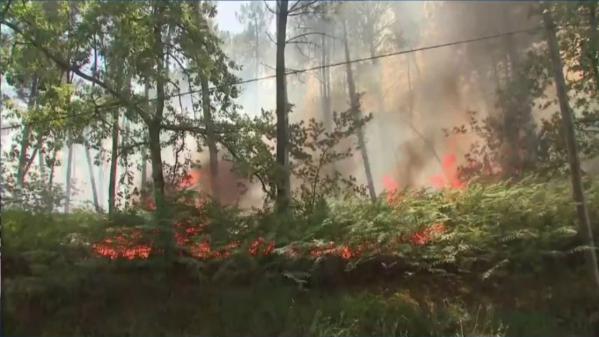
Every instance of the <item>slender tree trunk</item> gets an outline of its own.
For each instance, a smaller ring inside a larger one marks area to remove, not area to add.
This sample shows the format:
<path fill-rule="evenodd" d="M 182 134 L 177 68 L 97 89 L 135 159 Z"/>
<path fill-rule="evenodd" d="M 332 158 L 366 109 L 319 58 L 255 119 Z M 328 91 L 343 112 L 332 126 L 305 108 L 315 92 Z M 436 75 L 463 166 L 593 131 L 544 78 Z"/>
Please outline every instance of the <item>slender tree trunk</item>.
<path fill-rule="evenodd" d="M 100 209 L 97 193 L 96 183 L 95 180 L 93 166 L 90 152 L 89 145 L 86 140 L 84 145 L 89 174 L 90 178 L 90 182 L 92 190 L 92 196 L 95 209 L 97 212 L 101 212 L 101 207 Z"/>
<path fill-rule="evenodd" d="M 36 155 L 40 148 L 38 144 L 33 150 L 31 157 L 28 160 L 25 167 L 24 174 L 26 175 L 30 168 L 34 160 Z"/>
<path fill-rule="evenodd" d="M 156 82 L 156 98 L 155 111 L 152 120 L 147 121 L 148 126 L 149 146 L 152 167 L 153 187 L 154 196 L 156 207 L 155 217 L 158 227 L 161 232 L 159 245 L 159 249 L 164 251 L 164 260 L 168 265 L 172 261 L 174 252 L 174 237 L 171 231 L 169 222 L 167 218 L 168 214 L 167 204 L 165 194 L 165 184 L 162 161 L 160 140 L 161 128 L 166 98 L 165 94 L 166 80 L 168 73 L 165 69 L 165 45 L 162 40 L 163 16 L 164 4 L 158 2 L 155 6 L 155 16 L 156 22 L 153 33 L 156 56 L 157 73 Z"/>
<path fill-rule="evenodd" d="M 208 86 L 208 80 L 205 76 L 201 76 L 202 105 L 203 107 L 203 116 L 206 127 L 206 141 L 208 146 L 209 154 L 210 176 L 210 180 L 213 199 L 217 202 L 220 202 L 220 198 L 218 182 L 218 153 L 215 136 L 213 119 L 211 111 L 209 87 Z"/>
<path fill-rule="evenodd" d="M 147 177 L 147 163 L 148 159 L 147 150 L 145 147 L 142 147 L 142 152 L 141 157 L 142 155 L 141 172 L 141 190 L 140 188 L 141 196 L 141 200 L 145 200 L 146 195 Z M 147 83 L 145 84 L 144 95 L 146 101 L 149 101 L 149 87 Z M 147 104 L 146 107 L 149 112 L 149 104 Z"/>
<path fill-rule="evenodd" d="M 579 236 L 591 247 L 595 247 L 590 219 L 584 193 L 582 181 L 582 177 L 575 134 L 574 121 L 574 117 L 570 108 L 566 89 L 566 85 L 563 73 L 563 67 L 556 36 L 555 27 L 548 6 L 544 6 L 543 17 L 546 30 L 549 50 L 560 108 L 562 124 L 563 129 L 567 146 L 573 195 L 577 210 L 579 227 L 578 232 Z M 594 249 L 590 249 L 586 251 L 589 270 L 598 288 L 599 286 L 599 268 L 597 264 L 597 257 Z"/>
<path fill-rule="evenodd" d="M 71 137 L 69 137 L 68 144 L 68 151 L 67 168 L 65 181 L 66 185 L 66 196 L 64 209 L 64 213 L 69 213 L 70 208 L 71 190 L 72 186 L 71 182 L 72 178 L 72 165 L 73 145 L 73 141 Z"/>
<path fill-rule="evenodd" d="M 529 92 L 529 85 L 527 80 L 520 70 L 522 63 L 517 46 L 512 35 L 506 35 L 505 41 L 510 67 L 509 78 L 512 85 L 516 85 L 517 89 L 513 92 L 509 107 L 504 110 L 504 141 L 508 146 L 507 158 L 505 158 L 505 166 L 510 174 L 520 175 L 523 170 L 529 168 L 534 167 L 537 155 L 536 151 L 537 147 L 537 142 L 534 122 L 534 118 L 532 114 L 532 104 Z M 505 21 L 508 26 L 512 25 L 511 12 L 503 12 Z M 526 150 L 521 154 L 521 149 Z M 508 11 L 510 7 L 506 7 Z"/>
<path fill-rule="evenodd" d="M 118 109 L 114 109 L 112 114 L 112 118 L 113 126 L 112 124 L 111 151 L 111 155 L 109 175 L 108 198 L 108 214 L 113 215 L 115 211 L 116 185 L 117 175 L 118 159 L 119 137 L 119 113 Z"/>
<path fill-rule="evenodd" d="M 67 169 L 65 182 L 66 184 L 66 191 L 64 211 L 66 213 L 68 213 L 70 208 L 71 193 L 72 183 L 72 166 L 73 144 L 73 135 L 69 133 L 67 141 L 68 145 L 68 150 Z M 72 83 L 72 74 L 67 70 L 66 75 L 67 84 Z M 69 104 L 71 100 L 69 96 Z"/>
<path fill-rule="evenodd" d="M 29 142 L 30 135 L 31 131 L 31 127 L 28 123 L 24 123 L 24 125 L 21 136 L 21 140 L 17 172 L 17 185 L 19 189 L 23 187 L 24 180 L 26 173 L 25 168 L 27 161 L 27 154 L 30 143 Z M 28 111 L 31 112 L 34 108 L 36 103 L 37 95 L 38 80 L 35 76 L 32 81 L 29 97 L 28 106 Z"/>
<path fill-rule="evenodd" d="M 260 41 L 259 28 L 258 23 L 256 18 L 254 22 L 255 34 L 255 44 L 256 42 L 255 51 L 255 78 L 259 77 L 260 57 Z M 256 81 L 255 84 L 255 111 L 258 111 L 259 107 L 259 103 L 258 99 L 259 95 L 259 81 Z"/>
<path fill-rule="evenodd" d="M 330 108 L 331 110 L 330 89 L 330 71 L 329 67 L 323 67 L 321 70 L 321 101 L 322 117 L 327 131 L 332 131 L 331 115 Z M 326 38 L 324 34 L 321 37 L 321 61 L 320 59 L 321 67 L 328 63 L 329 46 Z"/>
<path fill-rule="evenodd" d="M 588 2 L 589 16 L 589 23 L 590 27 L 589 38 L 589 47 L 587 51 L 587 54 L 591 64 L 591 70 L 595 84 L 595 94 L 599 97 L 599 62 L 597 52 L 599 48 L 598 44 L 599 42 L 599 34 L 597 30 L 597 20 L 596 13 L 597 3 L 593 1 Z"/>
<path fill-rule="evenodd" d="M 40 149 L 38 152 L 38 164 L 42 181 L 46 181 L 46 166 L 44 161 L 43 144 L 42 145 L 43 140 L 40 134 L 38 141 L 40 145 Z"/>
<path fill-rule="evenodd" d="M 56 164 L 58 150 L 56 147 L 53 151 L 53 154 L 50 168 L 48 180 L 48 187 L 52 188 L 54 177 L 54 175 Z"/>
<path fill-rule="evenodd" d="M 276 111 L 277 119 L 276 132 L 277 136 L 276 153 L 276 159 L 279 169 L 276 175 L 277 188 L 276 201 L 276 206 L 277 210 L 284 212 L 288 210 L 291 197 L 289 157 L 289 150 L 288 146 L 289 138 L 289 130 L 288 115 L 289 109 L 287 97 L 285 66 L 286 26 L 287 26 L 288 4 L 288 0 L 279 0 L 277 3 L 277 18 L 276 73 Z"/>
<path fill-rule="evenodd" d="M 346 62 L 346 69 L 348 85 L 348 92 L 351 106 L 350 108 L 356 120 L 360 119 L 360 107 L 358 95 L 356 91 L 351 64 L 349 63 L 350 57 L 346 22 L 343 20 L 344 38 L 344 46 Z M 358 143 L 362 157 L 370 197 L 372 201 L 376 201 L 376 193 L 369 160 L 363 129 L 359 128 L 357 131 Z"/>
<path fill-rule="evenodd" d="M 154 122 L 148 128 L 148 133 L 150 156 L 152 167 L 152 175 L 154 187 L 154 196 L 156 207 L 156 211 L 159 213 L 164 211 L 166 207 L 165 194 L 164 196 L 165 184 L 163 173 L 163 167 L 161 154 L 160 135 L 160 128 L 158 124 Z"/>

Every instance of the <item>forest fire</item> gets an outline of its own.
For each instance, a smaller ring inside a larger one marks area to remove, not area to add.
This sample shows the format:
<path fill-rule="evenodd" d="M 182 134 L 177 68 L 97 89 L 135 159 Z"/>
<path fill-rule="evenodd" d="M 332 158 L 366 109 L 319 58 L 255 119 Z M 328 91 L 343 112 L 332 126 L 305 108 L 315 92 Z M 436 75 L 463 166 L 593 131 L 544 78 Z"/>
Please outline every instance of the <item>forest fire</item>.
<path fill-rule="evenodd" d="M 457 159 L 455 154 L 449 154 L 444 156 L 441 164 L 443 173 L 434 175 L 429 178 L 430 183 L 432 187 L 439 189 L 463 189 L 465 186 L 464 182 L 461 181 L 458 176 L 458 172 Z"/>
<path fill-rule="evenodd" d="M 196 187 L 200 182 L 202 176 L 201 172 L 196 170 L 192 170 L 191 172 L 182 179 L 178 187 L 183 190 L 186 189 Z"/>
<path fill-rule="evenodd" d="M 93 252 L 98 256 L 113 260 L 122 259 L 127 260 L 148 259 L 153 250 L 151 244 L 144 242 L 142 231 L 137 229 L 127 230 L 121 229 L 114 235 L 92 245 Z M 205 239 L 200 242 L 196 242 L 197 238 L 204 233 L 204 226 L 188 226 L 181 223 L 174 225 L 176 229 L 175 240 L 178 247 L 185 251 L 192 257 L 201 260 L 210 260 L 228 258 L 243 245 L 238 241 L 233 241 L 218 249 L 214 249 L 209 239 Z M 309 257 L 316 258 L 323 256 L 338 256 L 345 260 L 355 259 L 365 254 L 380 252 L 378 245 L 371 243 L 356 244 L 353 248 L 348 245 L 331 242 L 324 245 L 317 245 L 311 248 L 306 252 Z M 415 246 L 423 246 L 429 244 L 436 238 L 447 231 L 446 227 L 442 224 L 435 224 L 429 227 L 410 235 L 407 240 L 401 239 L 395 244 L 409 244 Z M 266 241 L 262 236 L 250 241 L 247 251 L 249 255 L 255 257 L 272 255 L 275 251 L 276 244 L 274 240 Z M 297 258 L 302 255 L 296 250 L 292 249 L 288 257 Z"/>
<path fill-rule="evenodd" d="M 383 178 L 383 182 L 384 190 L 386 193 L 386 197 L 387 201 L 389 204 L 396 203 L 398 198 L 399 186 L 398 182 L 390 176 L 384 176 Z"/>

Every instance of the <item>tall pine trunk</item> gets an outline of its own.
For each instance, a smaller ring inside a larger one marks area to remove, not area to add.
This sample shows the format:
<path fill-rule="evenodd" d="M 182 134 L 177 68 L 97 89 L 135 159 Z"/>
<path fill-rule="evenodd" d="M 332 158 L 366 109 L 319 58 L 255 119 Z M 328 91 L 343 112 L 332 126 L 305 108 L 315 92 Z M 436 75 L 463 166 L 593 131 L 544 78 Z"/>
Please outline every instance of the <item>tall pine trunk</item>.
<path fill-rule="evenodd" d="M 573 198 L 576 204 L 578 219 L 578 233 L 582 240 L 590 247 L 595 247 L 594 242 L 590 218 L 584 193 L 582 181 L 582 176 L 575 134 L 574 119 L 569 103 L 567 94 L 566 85 L 563 73 L 563 65 L 560 57 L 555 28 L 549 7 L 544 5 L 543 17 L 547 35 L 547 39 L 554 77 L 561 115 L 562 127 L 567 145 L 570 173 L 573 192 Z M 598 288 L 599 286 L 599 269 L 595 249 L 589 249 L 585 251 L 589 270 Z"/>
<path fill-rule="evenodd" d="M 68 157 L 66 165 L 67 165 L 66 177 L 65 179 L 66 187 L 65 198 L 64 213 L 69 213 L 70 207 L 71 196 L 72 180 L 72 165 L 73 145 L 73 141 L 70 135 L 68 141 Z"/>
<path fill-rule="evenodd" d="M 40 134 L 40 141 L 39 139 L 40 147 L 40 151 L 38 151 L 38 164 L 40 172 L 40 176 L 42 181 L 46 181 L 46 165 L 44 159 L 43 146 L 41 136 Z"/>
<path fill-rule="evenodd" d="M 113 215 L 115 211 L 116 184 L 117 176 L 118 158 L 119 136 L 119 113 L 118 109 L 114 109 L 112 115 L 112 123 L 111 152 L 111 157 L 109 175 L 108 198 L 108 211 L 109 215 Z"/>
<path fill-rule="evenodd" d="M 277 118 L 276 127 L 276 161 L 278 165 L 278 172 L 276 172 L 276 185 L 277 189 L 276 198 L 276 207 L 279 212 L 286 212 L 289 208 L 291 196 L 289 157 L 289 129 L 288 116 L 289 108 L 287 98 L 285 63 L 286 29 L 288 16 L 288 0 L 279 0 L 277 3 L 277 14 L 276 25 L 277 29 L 276 46 L 276 114 Z"/>
<path fill-rule="evenodd" d="M 321 100 L 322 118 L 327 131 L 331 132 L 331 114 L 330 81 L 330 67 L 324 67 L 327 63 L 329 59 L 329 47 L 328 42 L 324 33 L 321 37 L 321 58 L 320 63 L 322 67 L 321 72 L 321 84 L 320 88 Z"/>
<path fill-rule="evenodd" d="M 509 62 L 510 68 L 508 75 L 509 82 L 516 90 L 512 91 L 508 107 L 503 110 L 504 114 L 504 141 L 507 146 L 504 162 L 505 171 L 510 175 L 521 175 L 522 171 L 534 167 L 536 163 L 537 155 L 537 146 L 538 144 L 532 112 L 532 103 L 530 95 L 530 86 L 526 77 L 521 70 L 523 63 L 520 56 L 517 44 L 512 35 L 505 36 L 505 45 L 507 52 L 506 56 Z M 503 12 L 505 23 L 509 26 L 513 25 L 512 18 L 513 13 L 509 12 L 510 7 L 504 7 L 507 9 Z M 525 150 L 523 154 L 521 150 Z"/>
<path fill-rule="evenodd" d="M 31 127 L 28 123 L 24 123 L 24 125 L 21 136 L 20 150 L 19 154 L 17 172 L 17 186 L 20 190 L 23 186 L 24 180 L 26 174 L 27 156 L 28 149 L 30 144 L 29 140 L 31 132 Z M 28 111 L 31 112 L 34 108 L 36 103 L 38 86 L 38 80 L 35 76 L 32 81 L 29 97 L 28 106 Z"/>
<path fill-rule="evenodd" d="M 350 100 L 350 109 L 356 121 L 360 119 L 360 107 L 358 95 L 356 91 L 351 64 L 349 63 L 350 59 L 349 45 L 348 40 L 347 26 L 345 21 L 343 21 L 344 37 L 344 47 L 346 62 L 346 70 L 348 86 L 348 92 Z M 363 129 L 360 127 L 357 131 L 358 143 L 363 161 L 364 168 L 370 197 L 372 201 L 376 201 L 376 192 L 374 187 L 374 183 L 372 175 L 368 153 L 367 151 Z"/>
<path fill-rule="evenodd" d="M 69 133 L 67 141 L 68 147 L 68 151 L 67 168 L 65 181 L 66 185 L 66 191 L 65 200 L 64 213 L 68 213 L 70 209 L 70 205 L 72 184 L 72 166 L 73 144 L 73 136 Z M 72 75 L 69 71 L 66 74 L 68 84 L 72 83 Z M 71 99 L 69 96 L 69 104 Z"/>
<path fill-rule="evenodd" d="M 164 251 L 164 259 L 167 265 L 172 261 L 174 250 L 174 238 L 171 230 L 169 227 L 167 204 L 165 194 L 165 182 L 164 178 L 160 139 L 161 127 L 166 99 L 165 90 L 168 73 L 165 68 L 165 45 L 162 39 L 164 3 L 155 3 L 154 13 L 156 22 L 153 30 L 154 46 L 156 54 L 155 62 L 157 67 L 156 88 L 156 101 L 154 115 L 151 120 L 147 121 L 150 156 L 152 167 L 153 189 L 156 207 L 155 218 L 157 225 L 161 232 L 158 249 Z"/>
<path fill-rule="evenodd" d="M 152 177 L 154 186 L 153 191 L 156 207 L 156 211 L 159 215 L 164 213 L 166 207 L 165 194 L 164 195 L 165 187 L 165 183 L 163 173 L 163 167 L 161 154 L 160 135 L 160 128 L 157 122 L 149 124 L 148 132 L 148 136 L 150 155 L 152 170 Z"/>
<path fill-rule="evenodd" d="M 92 190 L 92 196 L 95 210 L 98 212 L 102 212 L 99 204 L 96 185 L 93 167 L 90 151 L 88 142 L 86 141 L 84 145 L 85 149 L 86 159 L 90 178 L 90 182 Z"/>
<path fill-rule="evenodd" d="M 140 191 L 142 200 L 145 200 L 146 195 L 147 177 L 147 163 L 148 159 L 147 150 L 144 146 L 144 148 L 142 148 L 142 152 L 141 157 L 142 157 L 141 170 L 141 187 Z M 146 82 L 144 90 L 144 95 L 146 102 L 149 102 L 149 86 Z M 146 107 L 149 112 L 149 104 L 146 104 Z"/>
<path fill-rule="evenodd" d="M 56 164 L 58 149 L 54 147 L 53 152 L 49 173 L 48 180 L 48 187 L 51 188 L 52 188 L 53 183 L 54 179 L 54 175 Z"/>
<path fill-rule="evenodd" d="M 208 84 L 208 80 L 206 76 L 202 74 L 201 79 L 202 102 L 203 110 L 203 116 L 206 128 L 206 140 L 209 152 L 210 180 L 213 199 L 217 202 L 220 202 L 219 188 L 218 183 L 218 156 L 213 119 L 211 111 L 210 98 L 210 94 Z"/>
<path fill-rule="evenodd" d="M 597 53 L 599 48 L 599 33 L 597 30 L 597 14 L 596 16 L 597 2 L 591 1 L 587 4 L 589 12 L 589 46 L 587 50 L 587 54 L 590 61 L 591 71 L 593 78 L 595 86 L 595 94 L 599 99 L 599 62 Z"/>
<path fill-rule="evenodd" d="M 255 77 L 257 78 L 259 77 L 260 57 L 260 41 L 259 28 L 257 20 L 257 16 L 254 22 L 255 34 L 254 39 L 255 37 L 255 56 L 254 54 L 255 60 Z M 255 111 L 259 111 L 259 99 L 258 101 L 259 93 L 259 81 L 257 81 L 256 80 L 254 89 L 255 91 Z"/>

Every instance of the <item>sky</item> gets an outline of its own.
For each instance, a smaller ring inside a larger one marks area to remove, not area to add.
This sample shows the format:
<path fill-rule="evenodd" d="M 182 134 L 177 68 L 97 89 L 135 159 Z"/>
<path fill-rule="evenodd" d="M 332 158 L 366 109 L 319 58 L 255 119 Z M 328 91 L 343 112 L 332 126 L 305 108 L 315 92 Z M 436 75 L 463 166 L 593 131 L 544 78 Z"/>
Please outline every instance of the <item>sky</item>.
<path fill-rule="evenodd" d="M 217 11 L 216 20 L 220 29 L 229 31 L 233 33 L 239 33 L 244 29 L 237 19 L 235 13 L 240 10 L 240 5 L 249 1 L 217 1 Z"/>

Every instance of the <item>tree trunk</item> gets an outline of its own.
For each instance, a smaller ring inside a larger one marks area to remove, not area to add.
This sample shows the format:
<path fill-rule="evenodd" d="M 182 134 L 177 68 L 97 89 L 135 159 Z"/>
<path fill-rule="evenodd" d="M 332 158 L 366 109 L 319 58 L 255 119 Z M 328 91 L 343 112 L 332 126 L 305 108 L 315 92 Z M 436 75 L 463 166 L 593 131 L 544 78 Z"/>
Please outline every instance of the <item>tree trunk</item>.
<path fill-rule="evenodd" d="M 72 170 L 72 162 L 73 146 L 73 142 L 71 137 L 69 137 L 68 144 L 68 151 L 67 168 L 65 181 L 66 185 L 66 191 L 65 200 L 64 213 L 69 213 L 70 207 L 71 190 L 72 186 L 71 184 Z"/>
<path fill-rule="evenodd" d="M 98 199 L 97 192 L 96 184 L 94 174 L 92 161 L 90 152 L 89 145 L 86 141 L 83 147 L 85 147 L 85 151 L 89 174 L 90 178 L 90 182 L 92 190 L 92 195 L 94 206 L 96 212 L 101 212 L 101 208 L 100 208 Z"/>
<path fill-rule="evenodd" d="M 152 167 L 152 176 L 154 188 L 154 196 L 156 207 L 156 211 L 159 213 L 164 211 L 165 207 L 165 194 L 164 196 L 165 185 L 163 173 L 163 167 L 161 154 L 160 135 L 160 129 L 157 123 L 154 123 L 149 126 L 148 133 L 150 156 Z"/>
<path fill-rule="evenodd" d="M 255 51 L 255 77 L 257 78 L 259 77 L 260 57 L 260 41 L 259 28 L 257 20 L 257 16 L 254 22 L 255 34 L 255 44 L 256 42 Z M 259 111 L 259 99 L 258 101 L 259 93 L 259 81 L 257 81 L 256 80 L 254 89 L 255 91 L 255 111 Z"/>
<path fill-rule="evenodd" d="M 161 232 L 158 249 L 164 251 L 164 259 L 167 265 L 172 261 L 174 250 L 174 238 L 169 226 L 165 193 L 165 185 L 160 141 L 161 127 L 166 97 L 165 93 L 166 79 L 169 71 L 165 71 L 165 45 L 162 40 L 163 16 L 164 4 L 160 3 L 155 3 L 155 18 L 156 22 L 153 33 L 156 56 L 157 75 L 156 80 L 156 98 L 155 111 L 152 120 L 146 122 L 148 126 L 149 146 L 152 169 L 154 200 L 156 205 L 155 218 L 157 225 Z"/>
<path fill-rule="evenodd" d="M 44 181 L 46 180 L 46 163 L 44 163 L 44 158 L 43 143 L 42 145 L 43 139 L 41 134 L 39 135 L 38 136 L 38 142 L 40 149 L 37 153 L 37 165 L 39 166 L 40 170 L 40 176 L 43 182 Z"/>
<path fill-rule="evenodd" d="M 213 199 L 218 203 L 220 200 L 218 181 L 218 152 L 217 148 L 210 102 L 210 94 L 208 84 L 208 80 L 206 76 L 201 76 L 202 105 L 203 107 L 203 116 L 206 128 L 206 140 L 209 152 L 210 180 Z"/>
<path fill-rule="evenodd" d="M 547 34 L 547 38 L 549 50 L 554 76 L 561 114 L 562 128 L 564 132 L 568 153 L 573 196 L 576 205 L 578 217 L 578 234 L 588 246 L 595 247 L 590 219 L 583 189 L 581 172 L 577 146 L 575 135 L 574 121 L 574 117 L 570 108 L 566 89 L 566 85 L 563 73 L 563 67 L 556 36 L 555 27 L 548 6 L 544 6 L 543 18 Z M 597 287 L 599 287 L 599 268 L 597 264 L 597 257 L 594 249 L 590 249 L 586 251 L 589 270 L 592 275 Z"/>
<path fill-rule="evenodd" d="M 33 149 L 33 151 L 29 159 L 28 159 L 24 169 L 24 176 L 26 176 L 39 150 L 41 153 L 41 140 L 38 136 L 38 141 L 36 145 Z"/>
<path fill-rule="evenodd" d="M 504 110 L 504 141 L 508 146 L 505 160 L 506 172 L 510 174 L 520 175 L 524 169 L 535 167 L 537 155 L 536 151 L 538 142 L 536 136 L 531 98 L 529 93 L 530 87 L 526 78 L 520 70 L 522 63 L 517 46 L 512 35 L 506 35 L 505 40 L 510 67 L 509 77 L 510 83 L 519 88 L 512 95 L 509 106 Z M 507 26 L 513 25 L 512 19 L 512 13 L 505 11 L 503 15 Z M 510 7 L 505 7 L 508 11 Z"/>
<path fill-rule="evenodd" d="M 323 66 L 327 64 L 329 57 L 329 46 L 326 39 L 325 35 L 321 35 L 321 58 L 320 62 L 323 67 L 321 70 L 321 89 L 320 87 L 321 95 L 321 101 L 322 117 L 327 131 L 332 131 L 331 115 L 330 82 L 330 68 Z"/>
<path fill-rule="evenodd" d="M 287 95 L 285 65 L 286 27 L 287 23 L 288 7 L 288 0 L 279 0 L 277 3 L 277 18 L 276 73 L 276 114 L 277 118 L 276 131 L 277 136 L 276 149 L 276 159 L 279 169 L 276 175 L 277 190 L 276 197 L 276 207 L 278 211 L 286 212 L 289 209 L 291 195 L 290 184 L 289 150 L 288 146 L 289 138 L 289 132 L 288 113 L 289 109 Z"/>
<path fill-rule="evenodd" d="M 111 157 L 109 175 L 108 198 L 108 214 L 113 215 L 115 211 L 116 184 L 117 176 L 118 158 L 119 136 L 119 122 L 118 109 L 115 109 L 112 114 L 112 123 L 113 121 L 112 130 Z"/>
<path fill-rule="evenodd" d="M 51 188 L 52 188 L 53 183 L 54 175 L 56 164 L 58 149 L 54 147 L 53 154 L 50 169 L 49 173 L 48 182 L 48 187 Z"/>
<path fill-rule="evenodd" d="M 589 47 L 587 51 L 587 54 L 591 64 L 591 71 L 595 84 L 595 95 L 599 97 L 599 62 L 597 54 L 599 39 L 597 29 L 597 20 L 596 13 L 597 3 L 593 1 L 588 2 L 589 16 L 589 23 L 590 27 L 589 38 Z"/>
<path fill-rule="evenodd" d="M 360 120 L 360 107 L 358 95 L 356 91 L 351 65 L 349 62 L 350 56 L 347 31 L 346 22 L 343 20 L 344 38 L 344 46 L 346 62 L 346 69 L 348 85 L 348 92 L 350 100 L 351 110 L 356 120 Z M 376 192 L 374 187 L 374 183 L 371 171 L 370 163 L 366 146 L 364 135 L 362 128 L 357 129 L 358 143 L 362 157 L 370 197 L 372 201 L 376 201 Z"/>
<path fill-rule="evenodd" d="M 21 136 L 21 140 L 17 172 L 17 186 L 20 190 L 23 186 L 24 180 L 26 173 L 25 168 L 27 161 L 27 153 L 29 146 L 29 139 L 31 131 L 31 126 L 27 123 L 23 123 L 24 125 Z M 35 76 L 32 81 L 28 104 L 28 112 L 31 112 L 34 108 L 36 103 L 37 95 L 38 80 Z"/>
<path fill-rule="evenodd" d="M 145 200 L 146 195 L 147 177 L 147 163 L 148 159 L 147 150 L 145 147 L 142 147 L 142 151 L 141 158 L 142 156 L 141 171 L 141 187 L 140 191 L 142 200 Z M 146 101 L 149 101 L 149 87 L 147 83 L 145 84 L 144 95 Z M 149 111 L 149 104 L 146 104 L 146 107 Z"/>

